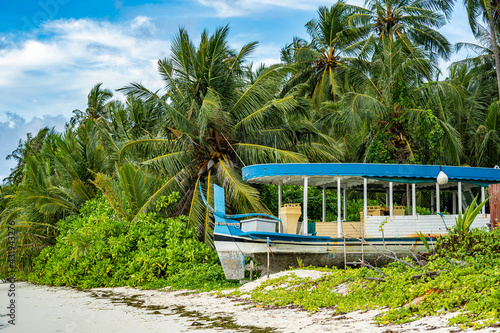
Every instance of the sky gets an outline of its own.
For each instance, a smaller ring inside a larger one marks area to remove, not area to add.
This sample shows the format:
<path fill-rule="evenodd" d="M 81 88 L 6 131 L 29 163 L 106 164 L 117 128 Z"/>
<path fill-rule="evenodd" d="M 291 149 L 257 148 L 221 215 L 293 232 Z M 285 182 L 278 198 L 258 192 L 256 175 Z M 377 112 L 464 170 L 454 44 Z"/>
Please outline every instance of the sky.
<path fill-rule="evenodd" d="M 279 62 L 279 50 L 297 36 L 308 39 L 304 25 L 315 16 L 319 6 L 331 5 L 334 1 L 316 0 L 87 0 L 15 0 L 0 3 L 0 181 L 7 176 L 15 165 L 15 161 L 4 158 L 18 147 L 19 139 L 25 139 L 28 132 L 35 134 L 45 126 L 61 132 L 75 109 L 85 110 L 89 90 L 97 83 L 103 83 L 102 87 L 112 90 L 116 98 L 124 98 L 117 90 L 131 82 L 140 82 L 152 90 L 162 89 L 162 82 L 156 70 L 156 61 L 169 56 L 170 41 L 182 25 L 196 42 L 204 29 L 211 33 L 218 27 L 230 25 L 229 43 L 235 50 L 252 41 L 258 41 L 260 45 L 249 59 L 256 64 L 261 63 L 270 64 Z M 461 42 L 474 42 L 464 10 L 459 2 L 450 22 L 439 31 L 452 43 Z M 350 4 L 362 5 L 363 0 L 348 0 Z M 452 56 L 451 61 L 465 58 L 466 54 Z M 440 67 L 444 71 L 451 62 L 441 62 Z"/>

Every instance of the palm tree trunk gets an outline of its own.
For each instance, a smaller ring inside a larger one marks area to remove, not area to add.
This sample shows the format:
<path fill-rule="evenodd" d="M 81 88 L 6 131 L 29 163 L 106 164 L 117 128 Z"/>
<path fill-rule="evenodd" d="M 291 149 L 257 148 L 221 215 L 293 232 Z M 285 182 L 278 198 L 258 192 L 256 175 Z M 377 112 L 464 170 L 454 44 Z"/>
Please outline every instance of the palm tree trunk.
<path fill-rule="evenodd" d="M 491 40 L 493 51 L 496 70 L 497 82 L 498 88 L 499 100 L 500 102 L 500 54 L 497 41 L 495 29 L 493 21 L 492 15 L 488 15 L 488 19 L 489 23 Z"/>

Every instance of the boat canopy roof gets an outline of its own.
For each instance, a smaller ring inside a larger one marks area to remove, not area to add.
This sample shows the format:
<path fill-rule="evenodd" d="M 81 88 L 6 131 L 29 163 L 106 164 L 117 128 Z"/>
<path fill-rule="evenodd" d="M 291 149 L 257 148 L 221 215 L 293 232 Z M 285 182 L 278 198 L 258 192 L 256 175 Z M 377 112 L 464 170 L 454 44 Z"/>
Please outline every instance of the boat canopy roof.
<path fill-rule="evenodd" d="M 368 179 L 368 183 L 373 186 L 387 187 L 390 182 L 406 184 L 416 184 L 421 188 L 435 186 L 437 176 L 441 170 L 448 176 L 448 184 L 442 186 L 443 188 L 455 187 L 458 182 L 479 186 L 485 186 L 500 183 L 500 169 L 496 168 L 463 167 L 451 166 L 427 165 L 350 163 L 299 163 L 295 164 L 263 164 L 247 166 L 242 169 L 243 180 L 249 183 L 303 185 L 303 178 L 308 177 L 308 186 L 316 186 L 337 187 L 337 178 L 341 178 L 341 186 L 350 188 L 362 185 L 364 178 Z"/>

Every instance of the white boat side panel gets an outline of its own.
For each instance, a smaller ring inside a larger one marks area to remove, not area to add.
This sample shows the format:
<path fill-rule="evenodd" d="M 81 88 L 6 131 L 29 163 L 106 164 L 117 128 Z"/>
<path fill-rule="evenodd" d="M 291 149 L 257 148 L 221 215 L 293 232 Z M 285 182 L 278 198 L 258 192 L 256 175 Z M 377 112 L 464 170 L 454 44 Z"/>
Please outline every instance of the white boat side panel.
<path fill-rule="evenodd" d="M 309 246 L 294 244 L 272 244 L 270 250 L 271 253 L 292 253 L 296 252 L 303 253 L 316 253 L 318 254 L 327 252 L 327 246 L 317 246 L 313 245 Z M 264 243 L 237 243 L 241 251 L 242 252 L 247 254 L 252 253 L 267 253 L 267 245 L 264 241 Z"/>
<path fill-rule="evenodd" d="M 383 235 L 385 238 L 392 237 L 418 237 L 416 232 L 420 231 L 425 235 L 444 235 L 448 233 L 446 229 L 453 227 L 456 223 L 455 219 L 458 215 L 444 215 L 443 218 L 438 215 L 422 215 L 412 216 L 407 215 L 403 216 L 396 216 L 392 217 L 386 216 L 368 216 L 365 225 L 365 238 L 378 237 L 383 237 L 380 228 L 383 228 Z M 489 214 L 480 214 L 474 221 L 471 228 L 480 228 L 489 224 Z M 385 221 L 387 222 L 382 226 Z"/>

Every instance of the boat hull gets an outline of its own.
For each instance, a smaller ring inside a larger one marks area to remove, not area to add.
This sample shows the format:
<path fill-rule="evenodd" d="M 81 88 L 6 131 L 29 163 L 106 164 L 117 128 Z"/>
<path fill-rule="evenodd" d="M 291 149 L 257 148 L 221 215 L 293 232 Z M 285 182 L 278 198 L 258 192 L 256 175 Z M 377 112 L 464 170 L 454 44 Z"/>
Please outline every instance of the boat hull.
<path fill-rule="evenodd" d="M 344 240 L 343 238 L 334 238 L 322 236 L 307 236 L 291 234 L 264 232 L 242 232 L 237 226 L 225 226 L 221 229 L 216 226 L 214 234 L 215 245 L 217 250 L 227 278 L 240 280 L 244 278 L 245 264 L 245 258 L 251 258 L 261 267 L 263 274 L 267 273 L 268 248 L 269 250 L 269 272 L 273 273 L 292 268 L 311 265 L 319 267 L 344 267 L 345 261 L 349 263 L 358 262 L 363 259 L 374 265 L 384 265 L 390 260 L 386 257 L 382 256 L 382 252 L 388 250 L 396 253 L 400 256 L 409 256 L 409 251 L 418 252 L 425 252 L 425 247 L 417 237 L 403 237 L 386 239 L 380 238 L 369 238 L 364 240 L 364 244 L 358 239 L 352 238 Z"/>

